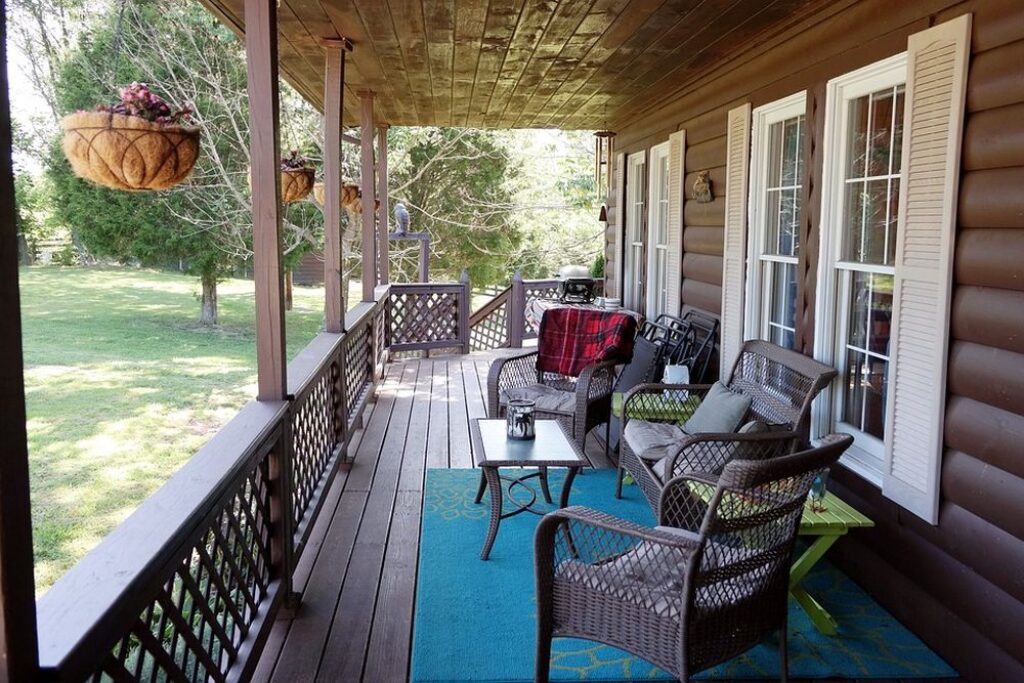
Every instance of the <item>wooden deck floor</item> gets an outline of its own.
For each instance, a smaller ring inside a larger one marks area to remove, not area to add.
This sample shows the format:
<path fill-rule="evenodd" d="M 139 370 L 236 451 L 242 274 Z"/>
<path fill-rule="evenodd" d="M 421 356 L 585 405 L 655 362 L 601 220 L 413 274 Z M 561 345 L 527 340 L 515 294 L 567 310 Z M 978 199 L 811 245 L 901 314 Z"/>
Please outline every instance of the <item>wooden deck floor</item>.
<path fill-rule="evenodd" d="M 338 475 L 296 572 L 295 589 L 303 594 L 302 605 L 293 619 L 280 619 L 275 625 L 254 677 L 258 681 L 406 681 L 410 654 L 423 484 L 426 468 L 468 468 L 473 466 L 469 420 L 486 415 L 486 375 L 492 357 L 474 355 L 444 359 L 418 360 L 390 364 L 354 444 L 355 457 L 351 470 Z M 587 450 L 594 466 L 607 466 L 602 451 L 592 442 Z"/>
<path fill-rule="evenodd" d="M 338 474 L 296 572 L 295 589 L 303 594 L 302 605 L 292 619 L 282 618 L 275 623 L 253 680 L 299 683 L 310 681 L 355 681 L 390 682 L 408 680 L 423 487 L 425 468 L 472 468 L 469 420 L 486 415 L 486 376 L 492 357 L 474 355 L 444 359 L 408 361 L 391 364 L 365 417 L 363 428 L 354 441 L 355 459 L 350 471 Z M 611 466 L 593 439 L 586 452 L 594 467 Z"/>

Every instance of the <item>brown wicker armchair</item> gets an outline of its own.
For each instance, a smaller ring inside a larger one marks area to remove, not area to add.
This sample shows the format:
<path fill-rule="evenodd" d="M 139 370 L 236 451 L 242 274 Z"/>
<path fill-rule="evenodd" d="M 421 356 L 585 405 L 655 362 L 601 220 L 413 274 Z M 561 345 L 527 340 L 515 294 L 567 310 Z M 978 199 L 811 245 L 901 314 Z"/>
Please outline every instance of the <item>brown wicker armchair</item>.
<path fill-rule="evenodd" d="M 535 414 L 538 419 L 553 419 L 559 421 L 582 449 L 585 445 L 586 435 L 595 427 L 606 422 L 610 413 L 615 361 L 598 362 L 587 366 L 577 378 L 537 370 L 536 364 L 538 353 L 534 351 L 495 360 L 491 366 L 488 377 L 488 417 L 503 418 L 508 398 L 531 398 L 537 401 Z"/>
<path fill-rule="evenodd" d="M 615 495 L 620 498 L 623 475 L 627 472 L 633 476 L 652 508 L 656 508 L 662 489 L 672 477 L 694 472 L 716 475 L 733 458 L 756 459 L 770 458 L 792 451 L 798 442 L 805 439 L 812 401 L 837 375 L 834 369 L 802 354 L 759 340 L 745 342 L 725 384 L 732 391 L 748 396 L 751 400 L 748 416 L 771 426 L 771 432 L 755 434 L 687 434 L 679 428 L 710 389 L 710 385 L 679 385 L 649 384 L 636 387 L 623 400 L 624 419 Z M 656 435 L 654 439 L 636 438 L 641 429 Z"/>
<path fill-rule="evenodd" d="M 548 681 L 552 637 L 583 638 L 618 647 L 649 661 L 685 682 L 695 674 L 739 655 L 777 631 L 783 681 L 787 675 L 787 609 L 790 567 L 801 514 L 812 482 L 850 446 L 853 437 L 838 434 L 825 437 L 820 447 L 770 460 L 732 460 L 716 480 L 697 476 L 673 478 L 666 487 L 658 514 L 660 526 L 651 529 L 582 507 L 571 507 L 548 514 L 539 524 L 535 537 L 535 561 L 538 619 L 536 682 Z"/>

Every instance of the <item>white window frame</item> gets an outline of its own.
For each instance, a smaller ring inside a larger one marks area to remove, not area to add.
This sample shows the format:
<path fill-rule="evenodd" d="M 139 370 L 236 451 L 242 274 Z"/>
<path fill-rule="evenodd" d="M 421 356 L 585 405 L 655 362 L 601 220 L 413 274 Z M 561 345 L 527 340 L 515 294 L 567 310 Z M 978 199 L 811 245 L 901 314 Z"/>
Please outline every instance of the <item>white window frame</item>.
<path fill-rule="evenodd" d="M 669 232 L 669 164 L 670 142 L 666 141 L 650 148 L 647 162 L 648 167 L 647 262 L 647 279 L 646 317 L 653 320 L 659 315 L 669 311 Z M 659 164 L 665 164 L 665 179 L 664 186 L 660 187 Z M 659 241 L 658 230 L 663 221 L 664 228 L 664 242 Z"/>
<path fill-rule="evenodd" d="M 842 392 L 839 386 L 844 376 L 846 354 L 840 354 L 839 346 L 844 344 L 849 311 L 847 301 L 837 302 L 840 290 L 836 265 L 843 262 L 841 255 L 842 241 L 837 228 L 843 224 L 844 187 L 839 187 L 845 176 L 846 138 L 849 113 L 849 101 L 895 85 L 906 83 L 908 54 L 904 52 L 831 80 L 827 84 L 823 154 L 821 225 L 831 227 L 820 231 L 815 334 L 815 358 L 838 369 L 839 376 L 812 407 L 812 436 L 817 437 L 831 431 L 845 431 L 854 435 L 855 443 L 842 458 L 844 465 L 881 489 L 885 459 L 885 445 L 883 441 L 838 420 Z M 859 264 L 857 270 L 889 274 L 894 271 L 891 267 Z M 891 381 L 887 388 L 886 402 L 891 401 Z"/>
<path fill-rule="evenodd" d="M 769 130 L 771 125 L 806 114 L 807 91 L 805 90 L 755 109 L 752 114 L 751 160 L 748 211 L 748 256 L 746 286 L 745 338 L 769 339 L 769 319 L 765 306 L 770 297 L 770 282 L 764 275 L 768 262 L 798 265 L 799 256 L 787 256 L 767 255 L 763 253 L 766 241 L 767 225 L 765 221 L 767 212 L 765 186 L 768 176 L 768 158 Z M 806 150 L 802 148 L 801 153 L 806 154 Z"/>
<path fill-rule="evenodd" d="M 622 305 L 628 309 L 638 310 L 645 303 L 641 297 L 643 290 L 642 274 L 635 272 L 638 266 L 642 266 L 645 235 L 643 221 L 646 211 L 645 181 L 646 165 L 646 151 L 641 151 L 628 155 L 626 166 L 626 186 L 623 220 L 623 241 L 624 245 Z M 636 226 L 638 220 L 642 223 Z"/>

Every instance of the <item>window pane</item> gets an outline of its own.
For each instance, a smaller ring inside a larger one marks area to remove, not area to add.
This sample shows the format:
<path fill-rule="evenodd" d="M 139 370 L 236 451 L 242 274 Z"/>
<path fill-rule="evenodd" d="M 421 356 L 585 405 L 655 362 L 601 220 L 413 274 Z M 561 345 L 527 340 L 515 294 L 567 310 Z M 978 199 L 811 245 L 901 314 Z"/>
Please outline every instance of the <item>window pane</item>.
<path fill-rule="evenodd" d="M 902 151 L 903 123 L 903 118 L 905 99 L 905 86 L 899 85 L 897 89 L 894 133 L 893 154 L 893 173 L 897 173 L 901 172 Z"/>
<path fill-rule="evenodd" d="M 894 89 L 871 94 L 871 117 L 869 133 L 868 168 L 867 175 L 871 176 L 888 175 L 890 171 L 890 164 L 892 156 L 893 115 Z"/>
<path fill-rule="evenodd" d="M 893 281 L 893 276 L 856 272 L 850 274 L 850 295 L 846 350 L 846 363 L 844 387 L 843 420 L 857 428 L 880 439 L 884 438 L 885 398 L 888 377 L 890 328 Z"/>
<path fill-rule="evenodd" d="M 846 183 L 845 209 L 846 237 L 843 253 L 843 260 L 879 265 L 887 263 L 887 241 L 895 239 L 894 218 L 891 214 L 897 209 L 898 197 L 898 185 L 894 185 L 887 179 L 855 181 Z M 890 235 L 889 225 L 894 226 Z"/>
<path fill-rule="evenodd" d="M 767 167 L 768 171 L 767 176 L 767 188 L 779 188 L 782 184 L 781 178 L 782 160 L 783 138 L 783 127 L 784 121 L 770 124 L 768 134 Z"/>
<path fill-rule="evenodd" d="M 796 277 L 797 269 L 795 263 L 766 262 L 764 271 L 768 284 L 768 299 L 766 311 L 768 317 L 769 341 L 792 349 L 795 341 L 795 312 L 797 289 Z"/>
<path fill-rule="evenodd" d="M 786 186 L 797 185 L 800 181 L 799 174 L 800 138 L 802 117 L 794 117 L 783 122 L 782 178 L 782 184 Z"/>
<path fill-rule="evenodd" d="M 849 104 L 849 114 L 847 144 L 847 178 L 865 177 L 865 157 L 870 105 L 869 96 L 853 99 Z"/>

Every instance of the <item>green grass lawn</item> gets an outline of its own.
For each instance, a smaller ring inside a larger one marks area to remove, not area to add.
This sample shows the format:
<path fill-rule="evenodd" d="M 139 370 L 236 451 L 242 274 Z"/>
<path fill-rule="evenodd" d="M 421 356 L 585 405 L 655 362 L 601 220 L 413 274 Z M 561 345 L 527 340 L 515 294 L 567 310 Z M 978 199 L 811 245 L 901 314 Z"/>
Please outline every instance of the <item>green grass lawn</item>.
<path fill-rule="evenodd" d="M 40 594 L 150 495 L 255 394 L 254 283 L 231 279 L 219 286 L 220 328 L 199 327 L 199 280 L 183 275 L 145 270 L 41 266 L 20 270 L 37 589 Z M 287 355 L 290 359 L 317 334 L 322 324 L 323 290 L 295 287 L 294 309 L 287 314 Z"/>

